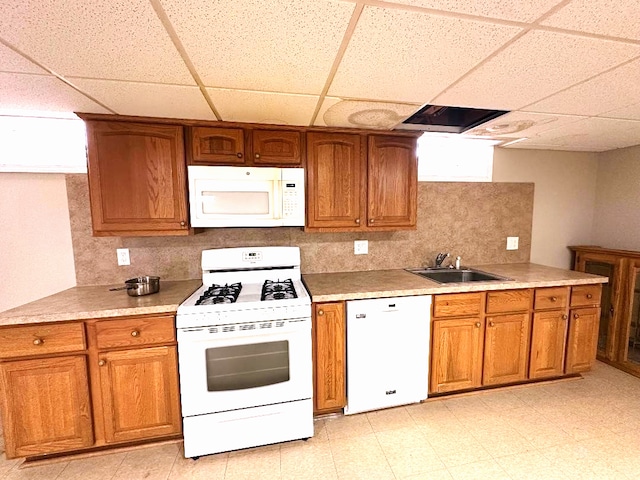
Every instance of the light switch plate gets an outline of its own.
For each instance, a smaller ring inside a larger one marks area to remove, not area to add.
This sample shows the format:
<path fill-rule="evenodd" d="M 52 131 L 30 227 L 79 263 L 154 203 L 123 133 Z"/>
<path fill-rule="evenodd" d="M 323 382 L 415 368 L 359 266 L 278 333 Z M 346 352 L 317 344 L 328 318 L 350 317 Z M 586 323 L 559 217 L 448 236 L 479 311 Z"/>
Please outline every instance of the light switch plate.
<path fill-rule="evenodd" d="M 354 241 L 354 254 L 359 255 L 364 254 L 368 254 L 368 241 L 366 240 L 358 240 Z"/>
<path fill-rule="evenodd" d="M 124 248 L 120 249 L 116 249 L 117 253 L 118 264 L 119 266 L 123 266 L 130 265 L 130 261 L 129 250 L 130 249 Z"/>
<path fill-rule="evenodd" d="M 518 250 L 519 237 L 507 237 L 506 251 L 507 250 Z"/>

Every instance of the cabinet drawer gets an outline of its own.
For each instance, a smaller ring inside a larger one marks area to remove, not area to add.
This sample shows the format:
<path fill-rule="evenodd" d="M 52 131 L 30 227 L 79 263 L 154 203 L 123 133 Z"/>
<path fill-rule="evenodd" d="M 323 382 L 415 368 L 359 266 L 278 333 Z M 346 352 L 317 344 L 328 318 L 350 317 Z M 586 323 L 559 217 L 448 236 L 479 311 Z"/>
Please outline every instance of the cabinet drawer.
<path fill-rule="evenodd" d="M 475 293 L 451 294 L 438 295 L 434 296 L 433 313 L 434 317 L 455 317 L 477 315 L 481 314 L 484 292 L 479 292 Z"/>
<path fill-rule="evenodd" d="M 550 288 L 540 288 L 535 290 L 534 310 L 559 309 L 567 308 L 568 303 L 569 293 L 570 287 L 552 287 Z"/>
<path fill-rule="evenodd" d="M 175 329 L 173 316 L 159 316 L 157 317 L 131 318 L 119 320 L 104 320 L 95 322 L 95 329 L 97 345 L 98 349 L 105 349 L 134 346 L 157 344 L 170 343 L 175 341 Z"/>
<path fill-rule="evenodd" d="M 8 358 L 57 353 L 80 351 L 85 349 L 84 324 L 80 323 L 54 324 L 47 324 L 6 328 L 0 330 L 0 358 Z"/>
<path fill-rule="evenodd" d="M 495 292 L 491 291 L 487 293 L 487 298 L 486 313 L 490 314 L 528 310 L 530 307 L 531 302 L 532 290 L 528 289 L 524 289 L 520 290 L 515 290 L 499 291 Z"/>
<path fill-rule="evenodd" d="M 570 303 L 571 307 L 598 305 L 600 304 L 602 288 L 600 284 L 595 285 L 581 285 L 572 287 L 571 294 L 571 299 Z"/>

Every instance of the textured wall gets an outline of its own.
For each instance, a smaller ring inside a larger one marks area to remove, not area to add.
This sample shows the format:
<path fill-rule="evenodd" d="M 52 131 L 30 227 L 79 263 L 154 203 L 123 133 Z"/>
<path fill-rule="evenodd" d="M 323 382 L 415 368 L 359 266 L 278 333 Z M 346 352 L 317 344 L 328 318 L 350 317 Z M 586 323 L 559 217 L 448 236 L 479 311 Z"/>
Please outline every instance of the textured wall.
<path fill-rule="evenodd" d="M 534 187 L 532 183 L 418 183 L 418 229 L 414 231 L 359 234 L 351 233 L 304 233 L 301 228 L 243 228 L 208 229 L 203 233 L 188 237 L 91 237 L 87 176 L 78 174 L 67 176 L 70 218 L 78 285 L 117 283 L 137 275 L 157 275 L 166 280 L 201 278 L 200 256 L 203 249 L 238 246 L 292 245 L 301 247 L 303 273 L 311 273 L 416 267 L 432 263 L 437 251 L 447 251 L 462 257 L 463 264 L 528 262 L 530 256 Z M 117 267 L 116 248 L 130 248 L 131 266 Z M 369 239 L 369 254 L 354 256 L 353 240 Z M 520 248 L 516 251 L 505 251 L 506 236 L 520 236 Z"/>

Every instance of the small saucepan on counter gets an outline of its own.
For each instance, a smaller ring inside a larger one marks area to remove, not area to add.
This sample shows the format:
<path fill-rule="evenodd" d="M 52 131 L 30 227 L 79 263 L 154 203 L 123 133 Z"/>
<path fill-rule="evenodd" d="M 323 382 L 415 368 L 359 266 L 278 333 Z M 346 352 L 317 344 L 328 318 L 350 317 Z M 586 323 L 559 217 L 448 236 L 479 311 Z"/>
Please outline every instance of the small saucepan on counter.
<path fill-rule="evenodd" d="M 158 292 L 160 287 L 160 277 L 154 276 L 142 276 L 126 280 L 124 287 L 113 288 L 109 289 L 110 291 L 125 290 L 126 288 L 128 296 L 140 296 L 152 294 Z"/>

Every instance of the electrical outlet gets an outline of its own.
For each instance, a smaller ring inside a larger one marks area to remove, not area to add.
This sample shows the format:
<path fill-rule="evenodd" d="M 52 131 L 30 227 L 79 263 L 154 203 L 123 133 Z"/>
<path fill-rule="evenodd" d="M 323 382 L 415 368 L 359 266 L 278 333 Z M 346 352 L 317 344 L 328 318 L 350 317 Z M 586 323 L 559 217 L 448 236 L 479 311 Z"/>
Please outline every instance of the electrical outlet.
<path fill-rule="evenodd" d="M 359 255 L 364 254 L 368 254 L 368 241 L 366 240 L 358 240 L 354 241 L 354 254 Z"/>
<path fill-rule="evenodd" d="M 518 250 L 519 237 L 507 237 L 506 251 L 507 250 Z"/>
<path fill-rule="evenodd" d="M 123 266 L 130 265 L 130 262 L 129 249 L 126 248 L 116 249 L 117 253 L 118 265 Z"/>

